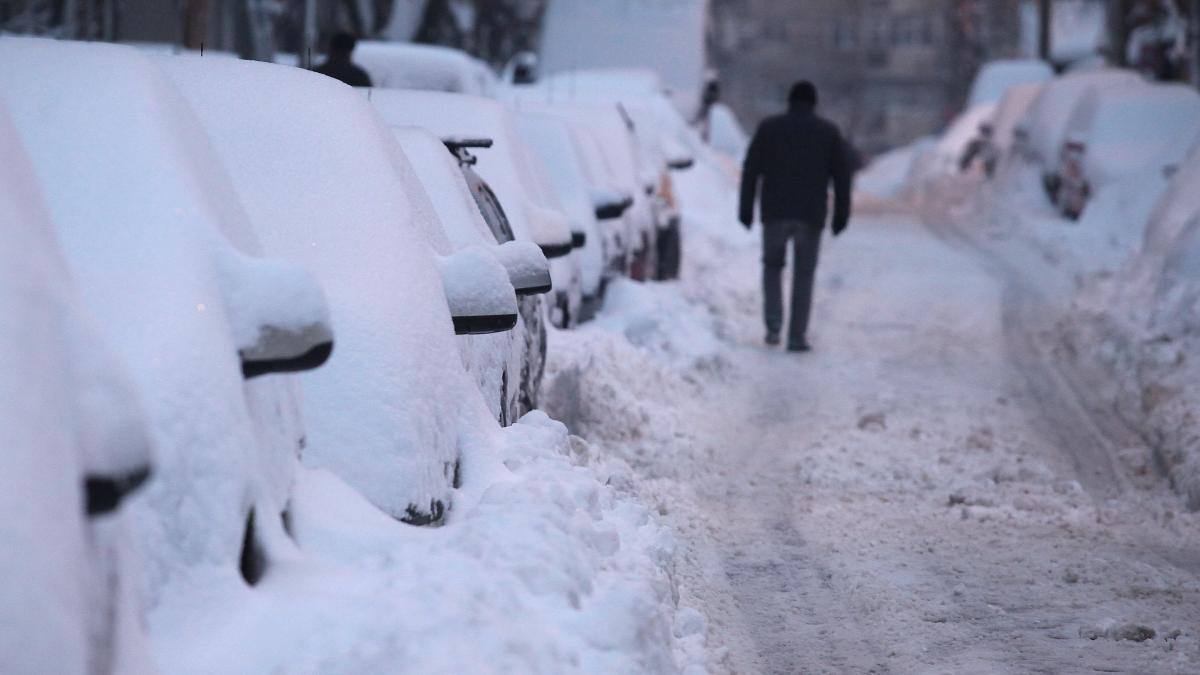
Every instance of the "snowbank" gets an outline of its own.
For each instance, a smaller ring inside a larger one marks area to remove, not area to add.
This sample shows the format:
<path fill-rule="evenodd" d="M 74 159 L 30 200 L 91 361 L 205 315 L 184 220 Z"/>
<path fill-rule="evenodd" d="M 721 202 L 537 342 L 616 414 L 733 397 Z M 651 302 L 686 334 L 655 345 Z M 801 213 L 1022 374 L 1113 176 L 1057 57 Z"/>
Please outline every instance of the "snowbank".
<path fill-rule="evenodd" d="M 450 673 L 473 672 L 677 672 L 674 632 L 673 540 L 652 514 L 630 497 L 628 467 L 567 433 L 564 426 L 535 411 L 499 434 L 493 452 L 476 455 L 463 469 L 466 480 L 448 525 L 434 530 L 413 530 L 383 515 L 331 473 L 308 469 L 297 478 L 291 530 L 306 556 L 284 567 L 260 593 L 235 604 L 219 604 L 199 588 L 191 603 L 213 618 L 201 631 L 160 614 L 157 624 L 176 627 L 157 650 L 165 671 L 177 673 L 374 672 Z"/>
<path fill-rule="evenodd" d="M 1108 394 L 1123 417 L 1145 435 L 1158 454 L 1158 461 L 1167 469 L 1176 489 L 1187 496 L 1190 508 L 1200 508 L 1200 426 L 1194 412 L 1200 405 L 1200 365 L 1194 357 L 1200 348 L 1200 252 L 1200 197 L 1194 188 L 1200 179 L 1200 152 L 1193 151 L 1150 216 L 1141 244 L 1125 265 L 1115 275 L 1095 275 L 1089 278 L 1076 298 L 1071 316 L 1063 324 L 1064 335 L 1078 355 L 1078 362 L 1097 362 L 1113 380 Z"/>

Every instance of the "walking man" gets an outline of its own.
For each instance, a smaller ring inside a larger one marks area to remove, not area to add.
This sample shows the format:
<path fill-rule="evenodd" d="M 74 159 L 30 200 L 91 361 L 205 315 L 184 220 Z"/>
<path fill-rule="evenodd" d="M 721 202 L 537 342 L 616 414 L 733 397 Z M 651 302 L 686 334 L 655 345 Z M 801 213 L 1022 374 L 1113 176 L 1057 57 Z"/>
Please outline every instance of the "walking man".
<path fill-rule="evenodd" d="M 740 197 L 739 219 L 747 229 L 751 229 L 760 181 L 762 185 L 760 211 L 763 235 L 763 290 L 767 345 L 778 345 L 783 322 L 782 275 L 789 241 L 793 249 L 793 280 L 787 350 L 797 352 L 810 351 L 807 335 L 813 287 L 821 236 L 827 216 L 828 192 L 831 182 L 834 190 L 832 229 L 835 237 L 846 228 L 850 213 L 851 174 L 848 150 L 836 126 L 816 114 L 817 90 L 809 81 L 794 84 L 790 92 L 788 113 L 767 118 L 756 131 L 744 161 Z"/>

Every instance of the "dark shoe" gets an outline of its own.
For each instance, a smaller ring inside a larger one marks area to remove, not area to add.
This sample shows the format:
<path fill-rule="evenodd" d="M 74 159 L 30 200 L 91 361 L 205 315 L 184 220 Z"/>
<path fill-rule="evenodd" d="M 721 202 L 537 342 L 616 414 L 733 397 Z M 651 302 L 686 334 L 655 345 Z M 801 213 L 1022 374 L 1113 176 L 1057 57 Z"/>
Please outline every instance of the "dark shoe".
<path fill-rule="evenodd" d="M 805 341 L 800 341 L 802 342 L 790 343 L 789 344 L 786 351 L 793 352 L 798 352 L 803 353 L 812 351 L 811 345 Z"/>
<path fill-rule="evenodd" d="M 768 331 L 765 337 L 765 343 L 770 346 L 776 346 L 780 344 L 781 340 L 779 332 L 775 331 Z"/>

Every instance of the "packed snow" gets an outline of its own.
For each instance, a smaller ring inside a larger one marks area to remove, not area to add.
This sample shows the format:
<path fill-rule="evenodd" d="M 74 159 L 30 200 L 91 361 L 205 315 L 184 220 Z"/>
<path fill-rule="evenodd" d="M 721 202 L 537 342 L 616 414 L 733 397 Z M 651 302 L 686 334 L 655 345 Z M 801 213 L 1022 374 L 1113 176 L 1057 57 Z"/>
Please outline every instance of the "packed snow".
<path fill-rule="evenodd" d="M 1196 600 L 1200 598 L 1200 521 L 1165 485 L 1146 474 L 1151 449 L 1133 437 L 1100 433 L 1060 371 L 1068 366 L 1046 341 L 1070 296 L 1042 296 L 1071 288 L 1018 247 L 993 251 L 987 246 L 1000 225 L 964 201 L 981 186 L 954 180 L 924 192 L 918 202 L 879 200 L 838 239 L 827 238 L 819 272 L 812 355 L 798 357 L 762 347 L 757 233 L 745 234 L 734 220 L 731 190 L 686 174 L 679 180 L 683 194 L 708 193 L 710 208 L 685 210 L 688 253 L 683 281 L 649 285 L 620 283 L 593 324 L 552 335 L 545 409 L 625 460 L 644 478 L 642 488 L 679 535 L 680 602 L 706 615 L 706 640 L 692 645 L 713 672 L 1063 672 L 1102 670 L 1189 674 L 1200 661 Z"/>

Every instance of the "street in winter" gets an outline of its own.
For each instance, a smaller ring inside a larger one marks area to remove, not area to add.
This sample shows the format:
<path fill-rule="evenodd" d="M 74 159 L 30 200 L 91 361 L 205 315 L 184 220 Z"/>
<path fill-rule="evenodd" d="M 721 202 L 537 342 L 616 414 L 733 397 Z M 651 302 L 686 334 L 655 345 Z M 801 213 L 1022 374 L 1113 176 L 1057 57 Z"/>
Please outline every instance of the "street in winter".
<path fill-rule="evenodd" d="M 0 674 L 21 675 L 516 673 L 1200 674 L 1200 3 L 1189 0 L 276 0 L 0 0 L 0 619 Z"/>

